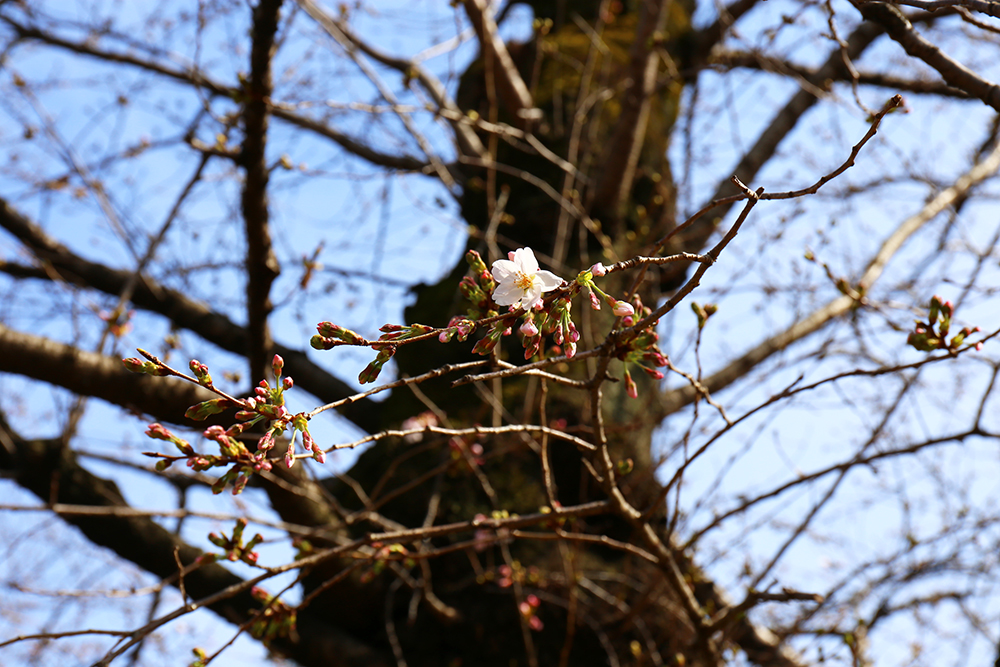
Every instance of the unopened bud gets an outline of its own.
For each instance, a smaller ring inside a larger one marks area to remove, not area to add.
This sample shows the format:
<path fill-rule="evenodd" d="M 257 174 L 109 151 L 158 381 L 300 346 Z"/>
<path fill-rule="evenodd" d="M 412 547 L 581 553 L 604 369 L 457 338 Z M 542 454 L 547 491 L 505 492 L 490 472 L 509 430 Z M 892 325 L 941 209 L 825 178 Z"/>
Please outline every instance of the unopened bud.
<path fill-rule="evenodd" d="M 613 313 L 618 317 L 625 317 L 634 315 L 635 312 L 633 307 L 627 302 L 618 300 L 612 305 Z"/>

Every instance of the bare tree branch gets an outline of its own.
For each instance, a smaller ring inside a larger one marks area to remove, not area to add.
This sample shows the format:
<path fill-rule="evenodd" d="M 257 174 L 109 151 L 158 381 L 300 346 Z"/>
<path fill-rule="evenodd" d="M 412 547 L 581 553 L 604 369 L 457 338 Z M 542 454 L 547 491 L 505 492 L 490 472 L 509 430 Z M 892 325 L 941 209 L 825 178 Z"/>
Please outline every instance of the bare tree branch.
<path fill-rule="evenodd" d="M 225 85 L 213 80 L 205 74 L 196 70 L 180 70 L 130 55 L 96 48 L 85 42 L 76 42 L 64 39 L 39 29 L 23 25 L 6 16 L 0 15 L 0 19 L 15 30 L 20 40 L 37 41 L 75 53 L 96 58 L 102 61 L 130 65 L 206 91 L 215 96 L 239 99 L 243 93 L 239 88 Z M 384 153 L 358 141 L 320 121 L 298 113 L 273 100 L 266 99 L 271 114 L 297 127 L 313 132 L 333 141 L 350 153 L 375 165 L 397 170 L 427 173 L 430 163 L 411 156 Z"/>
<path fill-rule="evenodd" d="M 816 81 L 818 76 L 818 69 L 805 67 L 760 53 L 728 51 L 716 51 L 711 58 L 711 65 L 729 68 L 748 68 L 796 77 L 804 81 Z M 969 99 L 968 93 L 939 81 L 900 78 L 891 74 L 876 72 L 859 72 L 857 80 L 859 84 L 881 87 L 899 91 L 964 99 Z M 846 72 L 841 72 L 841 81 L 848 83 L 852 80 Z"/>
<path fill-rule="evenodd" d="M 246 298 L 248 342 L 247 358 L 251 378 L 266 378 L 270 360 L 269 355 L 273 344 L 268 325 L 268 318 L 273 307 L 270 295 L 271 286 L 281 271 L 272 245 L 268 206 L 268 194 L 269 170 L 266 161 L 266 150 L 268 123 L 268 101 L 272 92 L 271 64 L 275 48 L 275 39 L 282 0 L 260 0 L 253 13 L 252 44 L 250 56 L 250 71 L 243 113 L 244 138 L 240 161 L 246 173 L 241 200 L 247 244 L 246 267 Z"/>
<path fill-rule="evenodd" d="M 499 34 L 487 4 L 484 0 L 464 0 L 463 4 L 479 40 L 482 52 L 487 60 L 492 66 L 492 71 L 497 83 L 501 99 L 508 112 L 522 129 L 529 126 L 531 120 L 541 118 L 541 110 L 535 109 L 530 93 Z"/>
<path fill-rule="evenodd" d="M 80 529 L 91 542 L 109 549 L 119 556 L 174 585 L 178 584 L 175 552 L 185 569 L 183 581 L 186 592 L 195 599 L 205 599 L 240 585 L 245 581 L 216 563 L 195 565 L 203 551 L 187 544 L 149 517 L 127 513 L 119 514 L 62 516 L 63 520 Z M 97 477 L 83 468 L 73 453 L 63 448 L 60 440 L 26 440 L 13 430 L 0 413 L 0 432 L 5 442 L 13 445 L 13 451 L 0 446 L 0 470 L 12 474 L 19 485 L 33 493 L 44 502 L 108 508 L 130 509 L 114 482 Z M 388 667 L 393 664 L 386 654 L 371 647 L 323 619 L 303 613 L 299 619 L 298 642 L 277 638 L 274 648 L 293 657 L 302 665 L 349 667 Z M 207 605 L 213 612 L 236 625 L 246 622 L 263 604 L 254 598 L 247 588 L 222 597 Z"/>
<path fill-rule="evenodd" d="M 891 38 L 901 45 L 908 54 L 922 61 L 940 73 L 942 77 L 949 85 L 964 91 L 971 97 L 979 99 L 994 109 L 1000 111 L 1000 86 L 981 77 L 944 53 L 936 46 L 918 33 L 909 19 L 895 6 L 880 2 L 863 2 L 859 0 L 851 0 L 866 20 L 881 26 Z"/>
<path fill-rule="evenodd" d="M 670 2 L 666 0 L 642 2 L 636 35 L 629 56 L 629 64 L 625 76 L 626 88 L 623 95 L 614 133 L 602 153 L 600 176 L 591 195 L 588 207 L 592 217 L 600 218 L 609 225 L 609 232 L 613 236 L 617 233 L 624 203 L 632 187 L 642 147 L 645 140 L 653 96 L 656 90 L 660 56 L 657 52 L 655 36 L 662 33 L 666 24 Z"/>
<path fill-rule="evenodd" d="M 991 153 L 956 180 L 953 185 L 939 193 L 916 214 L 904 220 L 883 243 L 855 284 L 855 296 L 845 295 L 838 297 L 778 334 L 772 336 L 701 382 L 712 394 L 728 386 L 751 371 L 770 356 L 785 349 L 790 345 L 820 330 L 830 321 L 851 311 L 858 302 L 858 296 L 866 293 L 881 275 L 889 261 L 920 228 L 947 208 L 966 196 L 970 189 L 996 173 L 1000 166 L 1000 143 Z M 664 414 L 672 414 L 697 399 L 699 392 L 689 384 L 665 393 L 662 404 Z"/>
<path fill-rule="evenodd" d="M 326 31 L 335 30 L 358 49 L 375 60 L 407 76 L 414 76 L 421 84 L 441 111 L 447 112 L 444 116 L 451 124 L 457 140 L 460 154 L 486 159 L 486 150 L 476 134 L 465 121 L 465 116 L 449 96 L 443 83 L 416 60 L 399 58 L 387 54 L 360 39 L 342 22 L 338 22 L 327 14 L 323 9 L 310 0 L 296 0 Z"/>
<path fill-rule="evenodd" d="M 357 55 L 358 45 L 349 39 L 338 24 L 310 0 L 298 0 L 300 4 L 345 51 L 374 86 L 385 101 L 389 103 L 401 122 L 429 159 L 431 168 L 447 188 L 455 187 L 455 180 L 421 132 L 416 128 L 408 114 L 402 112 L 393 93 L 381 80 L 373 69 Z"/>
<path fill-rule="evenodd" d="M 995 18 L 1000 18 L 1000 3 L 989 0 L 892 0 L 891 4 L 905 6 L 909 6 L 932 12 L 940 9 L 962 7 L 978 12 L 983 13 Z"/>
<path fill-rule="evenodd" d="M 13 330 L 0 323 L 0 371 L 18 374 L 59 386 L 84 396 L 93 396 L 131 410 L 137 410 L 162 420 L 185 425 L 196 429 L 213 422 L 193 422 L 182 417 L 191 405 L 216 397 L 213 393 L 193 384 L 131 373 L 124 369 L 121 359 L 83 350 L 45 338 Z"/>
<path fill-rule="evenodd" d="M 61 280 L 116 296 L 128 285 L 132 275 L 129 271 L 114 269 L 83 259 L 49 237 L 32 222 L 15 210 L 4 200 L 0 199 L 0 225 L 18 239 L 37 257 L 43 268 L 32 272 L 32 277 L 50 280 Z M 225 350 L 241 355 L 246 353 L 249 338 L 246 328 L 179 292 L 162 286 L 144 275 L 135 287 L 132 302 L 135 306 L 165 316 L 176 326 L 187 329 Z M 352 396 L 356 391 L 314 363 L 301 351 L 276 344 L 273 349 L 284 358 L 287 373 L 295 378 L 296 386 L 310 393 L 326 404 Z M 369 432 L 378 432 L 381 422 L 379 404 L 365 399 L 342 406 L 341 413 L 361 428 Z M 3 264 L 3 269 L 11 275 L 25 274 L 24 270 L 17 270 Z"/>

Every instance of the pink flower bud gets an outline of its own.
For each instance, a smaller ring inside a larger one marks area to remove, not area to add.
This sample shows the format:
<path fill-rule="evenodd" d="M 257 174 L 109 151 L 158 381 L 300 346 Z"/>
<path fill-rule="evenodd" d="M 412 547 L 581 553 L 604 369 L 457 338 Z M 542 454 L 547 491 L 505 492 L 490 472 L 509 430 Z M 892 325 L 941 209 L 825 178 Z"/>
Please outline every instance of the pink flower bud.
<path fill-rule="evenodd" d="M 157 423 L 149 424 L 146 434 L 150 438 L 169 441 L 174 436 L 161 424 Z"/>
<path fill-rule="evenodd" d="M 601 263 L 596 263 L 590 268 L 590 272 L 595 276 L 600 277 L 606 275 L 607 271 L 606 267 Z"/>
<path fill-rule="evenodd" d="M 144 373 L 144 362 L 137 358 L 126 358 L 121 360 L 128 371 L 135 373 Z"/>
<path fill-rule="evenodd" d="M 575 342 L 570 341 L 566 343 L 565 348 L 565 353 L 567 358 L 573 358 L 577 351 L 577 346 Z"/>
<path fill-rule="evenodd" d="M 589 295 L 590 301 L 591 306 L 593 310 L 601 310 L 601 306 L 600 301 L 596 294 L 592 290 Z"/>
<path fill-rule="evenodd" d="M 629 373 L 626 369 L 625 373 L 626 391 L 627 395 L 631 398 L 636 399 L 638 395 L 638 389 L 636 384 Z"/>
<path fill-rule="evenodd" d="M 635 314 L 634 308 L 627 302 L 618 300 L 613 304 L 613 312 L 616 316 L 621 317 L 631 316 Z"/>
<path fill-rule="evenodd" d="M 268 430 L 258 441 L 258 449 L 261 451 L 267 451 L 274 447 L 274 435 L 272 430 Z"/>
<path fill-rule="evenodd" d="M 294 384 L 292 377 L 284 377 L 283 380 L 283 389 L 288 390 L 292 388 Z"/>
<path fill-rule="evenodd" d="M 523 324 L 519 327 L 520 332 L 529 338 L 533 338 L 539 334 L 537 327 L 532 320 L 525 320 Z"/>

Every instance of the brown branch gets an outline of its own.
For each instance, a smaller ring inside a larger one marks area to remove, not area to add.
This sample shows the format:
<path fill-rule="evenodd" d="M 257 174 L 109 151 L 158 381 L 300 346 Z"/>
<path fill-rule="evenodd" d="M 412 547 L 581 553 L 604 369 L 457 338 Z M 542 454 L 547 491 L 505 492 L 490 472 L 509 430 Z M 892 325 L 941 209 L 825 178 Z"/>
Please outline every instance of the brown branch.
<path fill-rule="evenodd" d="M 46 338 L 13 330 L 0 323 L 0 371 L 17 374 L 67 389 L 80 395 L 96 397 L 127 409 L 141 412 L 157 419 L 194 428 L 203 428 L 215 421 L 195 422 L 182 417 L 191 405 L 216 397 L 213 393 L 199 386 L 185 382 L 131 373 L 126 370 L 119 358 L 86 351 Z"/>
<path fill-rule="evenodd" d="M 886 265 L 912 235 L 941 212 L 966 196 L 970 189 L 1000 169 L 1000 143 L 988 156 L 956 180 L 954 184 L 937 195 L 916 214 L 902 222 L 886 240 L 872 258 L 856 285 L 856 292 L 863 293 L 868 291 L 882 273 Z M 843 295 L 831 301 L 783 331 L 767 339 L 701 382 L 709 391 L 715 394 L 759 366 L 765 359 L 823 328 L 828 322 L 849 312 L 858 302 L 854 297 Z M 662 404 L 665 414 L 672 414 L 695 400 L 699 394 L 693 387 L 687 385 L 665 393 Z"/>
<path fill-rule="evenodd" d="M 689 38 L 695 46 L 691 59 L 695 63 L 705 62 L 716 45 L 720 43 L 729 28 L 745 14 L 758 4 L 759 0 L 735 0 L 730 5 L 720 8 L 719 16 L 716 21 L 697 32 Z M 669 53 L 677 53 L 682 49 L 668 48 Z M 688 63 L 684 67 L 688 69 Z"/>
<path fill-rule="evenodd" d="M 658 37 L 665 28 L 670 3 L 665 0 L 643 2 L 635 38 L 630 52 L 624 92 L 621 97 L 621 110 L 617 118 L 614 133 L 604 148 L 599 178 L 591 196 L 588 208 L 591 216 L 600 219 L 609 225 L 610 235 L 615 236 L 627 197 L 632 188 L 636 170 L 644 141 L 654 95 L 656 91 L 660 56 L 657 51 Z"/>
<path fill-rule="evenodd" d="M 754 52 L 718 51 L 713 54 L 710 64 L 717 67 L 754 69 L 798 78 L 804 81 L 815 81 L 818 75 L 818 69 L 802 66 L 777 58 Z M 869 72 L 858 72 L 857 84 L 880 87 L 906 92 L 964 99 L 969 99 L 969 95 L 964 91 L 938 81 L 914 79 L 906 79 L 885 73 Z M 842 71 L 834 81 L 851 82 L 853 77 L 848 76 L 846 71 Z"/>
<path fill-rule="evenodd" d="M 272 90 L 271 65 L 275 50 L 275 39 L 282 0 L 260 0 L 253 13 L 252 42 L 250 57 L 250 73 L 245 92 L 246 99 L 243 111 L 244 138 L 240 160 L 246 172 L 241 201 L 247 244 L 245 273 L 247 277 L 246 294 L 248 345 L 246 353 L 251 378 L 265 378 L 273 343 L 267 320 L 273 308 L 270 293 L 271 286 L 281 271 L 271 241 L 267 191 L 270 173 L 266 161 L 266 149 L 268 125 L 268 103 Z"/>
<path fill-rule="evenodd" d="M 202 551 L 184 542 L 147 516 L 126 515 L 100 516 L 75 515 L 62 517 L 66 522 L 77 527 L 94 544 L 108 548 L 120 557 L 175 585 L 179 582 L 174 552 L 184 566 L 184 585 L 187 593 L 196 599 L 206 600 L 208 608 L 229 622 L 239 624 L 246 622 L 261 605 L 251 594 L 247 582 L 216 563 L 195 565 Z M 80 466 L 75 455 L 63 447 L 60 440 L 26 440 L 13 430 L 0 413 L 0 433 L 13 448 L 0 447 L 0 470 L 11 474 L 17 483 L 44 501 L 107 508 L 130 508 L 115 483 L 95 476 Z M 332 664 L 355 667 L 387 667 L 393 664 L 384 653 L 363 643 L 336 626 L 318 618 L 302 615 L 299 619 L 298 642 L 278 638 L 272 647 L 291 656 L 302 665 L 328 666 Z M 330 656 L 340 656 L 340 662 L 330 663 Z"/>
<path fill-rule="evenodd" d="M 240 100 L 242 93 L 239 88 L 225 85 L 214 80 L 198 70 L 180 70 L 166 67 L 158 63 L 133 56 L 96 48 L 88 43 L 66 40 L 44 31 L 21 24 L 6 16 L 0 16 L 0 21 L 4 22 L 16 32 L 20 41 L 35 41 L 107 62 L 124 64 L 163 76 L 172 80 L 191 85 L 214 96 Z M 429 162 L 410 156 L 384 153 L 358 141 L 318 120 L 297 113 L 267 98 L 271 115 L 302 129 L 318 134 L 336 143 L 350 153 L 375 165 L 395 170 L 428 173 Z"/>
<path fill-rule="evenodd" d="M 429 160 L 429 170 L 436 174 L 445 186 L 450 189 L 456 184 L 451 173 L 438 157 L 429 142 L 417 128 L 408 114 L 403 112 L 392 91 L 387 87 L 369 64 L 358 56 L 359 46 L 347 37 L 340 25 L 332 19 L 311 0 L 297 0 L 298 4 L 344 49 L 346 53 L 364 74 L 390 107 Z"/>
<path fill-rule="evenodd" d="M 121 293 L 131 278 L 131 272 L 112 268 L 83 259 L 44 233 L 38 226 L 15 210 L 4 200 L 0 198 L 0 225 L 26 246 L 42 265 L 38 270 L 4 264 L 0 268 L 14 277 L 32 277 L 50 280 L 61 280 L 116 296 Z M 163 315 L 175 325 L 189 330 L 225 350 L 238 354 L 245 354 L 248 347 L 248 334 L 246 328 L 177 291 L 162 286 L 145 276 L 136 285 L 131 301 L 136 307 Z M 284 358 L 286 371 L 296 381 L 296 387 L 305 390 L 323 402 L 333 402 L 355 395 L 353 389 L 311 361 L 305 353 L 276 344 L 273 349 Z M 339 412 L 368 432 L 380 431 L 379 404 L 362 398 L 342 407 Z"/>
<path fill-rule="evenodd" d="M 856 61 L 864 51 L 882 32 L 882 28 L 865 22 L 857 28 L 847 39 L 847 49 L 842 51 L 840 47 L 832 51 L 827 60 L 806 83 L 777 113 L 736 166 L 733 172 L 736 177 L 745 183 L 752 182 L 761 168 L 775 155 L 778 146 L 798 123 L 807 111 L 819 100 L 815 91 L 826 90 L 830 82 L 846 75 L 844 56 Z M 714 208 L 713 216 L 700 218 L 679 236 L 678 244 L 681 249 L 688 252 L 697 252 L 702 249 L 714 231 L 716 226 L 725 216 L 735 200 Z M 725 199 L 733 195 L 736 190 L 728 179 L 719 184 L 710 201 Z M 681 280 L 686 268 L 682 264 L 675 267 L 666 267 L 661 274 L 665 283 Z"/>
<path fill-rule="evenodd" d="M 895 6 L 880 2 L 862 2 L 858 0 L 851 1 L 867 21 L 881 26 L 892 39 L 901 45 L 909 55 L 922 61 L 939 72 L 944 80 L 950 85 L 966 92 L 971 97 L 979 99 L 994 109 L 1000 111 L 1000 86 L 981 77 L 944 53 L 936 46 L 918 33 L 909 19 Z"/>
<path fill-rule="evenodd" d="M 909 6 L 931 12 L 947 8 L 963 7 L 982 13 L 995 18 L 1000 18 L 1000 3 L 988 0 L 892 0 L 892 4 L 897 5 Z"/>
<path fill-rule="evenodd" d="M 359 50 L 378 62 L 419 81 L 451 125 L 455 133 L 460 154 L 485 158 L 487 151 L 474 131 L 469 127 L 467 118 L 448 95 L 443 83 L 415 60 L 391 56 L 379 50 L 360 39 L 342 22 L 336 21 L 320 7 L 310 0 L 297 0 L 298 4 L 304 8 L 313 18 L 330 32 L 331 28 L 325 26 L 332 24 L 341 35 Z M 422 168 L 426 171 L 429 166 L 426 162 Z"/>
<path fill-rule="evenodd" d="M 488 62 L 492 63 L 501 99 L 507 111 L 516 121 L 522 129 L 530 125 L 531 120 L 541 118 L 541 111 L 535 108 L 529 91 L 498 32 L 497 27 L 484 0 L 464 0 L 463 4 L 479 40 L 481 50 Z"/>

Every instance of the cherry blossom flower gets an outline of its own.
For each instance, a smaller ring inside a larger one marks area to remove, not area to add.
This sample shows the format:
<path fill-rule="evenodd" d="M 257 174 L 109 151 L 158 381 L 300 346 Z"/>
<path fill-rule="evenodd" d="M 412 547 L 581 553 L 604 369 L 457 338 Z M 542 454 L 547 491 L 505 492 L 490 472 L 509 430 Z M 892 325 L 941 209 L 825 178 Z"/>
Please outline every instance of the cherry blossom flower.
<path fill-rule="evenodd" d="M 498 284 L 492 295 L 494 300 L 498 305 L 529 310 L 541 303 L 543 293 L 551 291 L 559 287 L 564 281 L 549 271 L 540 270 L 532 250 L 526 247 L 510 252 L 507 260 L 498 260 L 493 264 L 492 273 Z"/>

